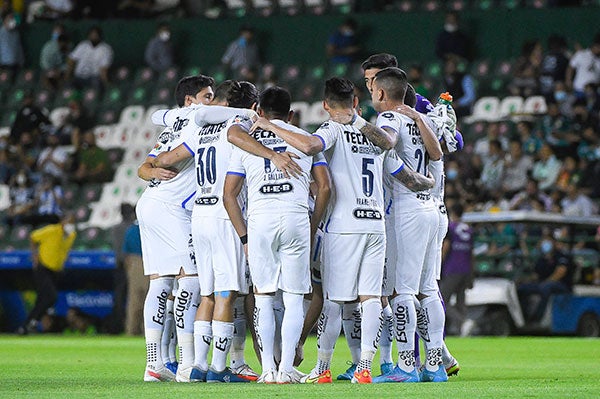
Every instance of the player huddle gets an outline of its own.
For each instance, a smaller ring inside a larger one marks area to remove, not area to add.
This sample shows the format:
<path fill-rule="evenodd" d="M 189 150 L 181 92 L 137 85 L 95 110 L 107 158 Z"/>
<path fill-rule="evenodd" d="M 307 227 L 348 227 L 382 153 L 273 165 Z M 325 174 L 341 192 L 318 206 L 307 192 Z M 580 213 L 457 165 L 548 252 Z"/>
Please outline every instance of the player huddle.
<path fill-rule="evenodd" d="M 144 313 L 147 360 L 144 381 L 296 383 L 332 383 L 330 368 L 334 347 L 342 325 L 352 354 L 352 366 L 337 378 L 359 383 L 447 381 L 447 376 L 458 372 L 458 362 L 449 354 L 443 339 L 445 314 L 437 287 L 441 265 L 441 247 L 448 223 L 443 202 L 443 151 L 454 151 L 463 145 L 451 107 L 441 103 L 435 107 L 414 92 L 394 57 L 386 53 L 369 57 L 362 65 L 375 110 L 380 113 L 374 125 L 359 116 L 353 82 L 341 77 L 326 80 L 323 105 L 330 118 L 312 134 L 290 124 L 290 92 L 280 87 L 269 87 L 261 93 L 249 82 L 226 81 L 213 89 L 214 79 L 200 75 L 181 79 L 176 89 L 177 109 L 156 111 L 151 120 L 165 129 L 137 173 L 150 184 L 137 204 L 145 272 L 151 278 Z M 294 368 L 302 361 L 304 340 L 318 322 L 318 362 L 307 375 Z M 252 328 L 254 348 L 261 361 L 262 374 L 255 373 L 243 359 L 247 325 Z M 372 378 L 372 361 L 379 348 L 381 375 Z M 422 366 L 417 352 L 416 331 L 427 351 Z M 395 339 L 398 352 L 397 362 L 392 361 L 392 343 Z M 175 355 L 175 341 L 180 355 Z"/>

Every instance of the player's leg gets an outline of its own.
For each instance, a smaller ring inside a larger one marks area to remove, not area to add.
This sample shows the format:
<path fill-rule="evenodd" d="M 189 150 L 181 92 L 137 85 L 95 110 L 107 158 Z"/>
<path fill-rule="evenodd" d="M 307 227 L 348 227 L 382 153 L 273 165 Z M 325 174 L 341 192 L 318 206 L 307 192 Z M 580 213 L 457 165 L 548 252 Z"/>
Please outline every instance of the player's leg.
<path fill-rule="evenodd" d="M 194 324 L 199 304 L 199 299 L 200 287 L 197 274 L 191 275 L 183 274 L 178 280 L 178 287 L 176 295 L 174 308 L 175 324 L 177 335 L 177 340 L 179 347 L 179 363 L 177 373 L 177 382 L 188 382 L 190 374 L 195 362 L 194 333 Z"/>
<path fill-rule="evenodd" d="M 392 215 L 386 215 L 386 251 L 383 280 L 382 293 L 382 311 L 383 317 L 382 330 L 379 347 L 380 355 L 380 367 L 381 375 L 389 374 L 393 372 L 394 366 L 392 355 L 392 349 L 394 338 L 394 314 L 390 302 L 394 293 L 396 266 L 398 253 L 397 249 L 396 232 L 394 224 L 394 219 Z"/>
<path fill-rule="evenodd" d="M 246 317 L 246 307 L 245 303 L 247 299 L 248 294 L 244 295 L 238 295 L 234 303 L 234 330 L 232 343 L 229 355 L 230 359 L 230 367 L 233 373 L 243 378 L 244 378 L 254 381 L 260 376 L 246 363 L 244 352 L 248 326 L 246 321 L 251 320 Z M 251 325 L 251 333 L 253 329 Z"/>
<path fill-rule="evenodd" d="M 350 365 L 346 371 L 335 378 L 338 380 L 351 380 L 358 364 L 360 360 L 361 348 L 361 308 L 359 300 L 355 301 L 344 303 L 342 309 L 342 328 L 349 349 L 351 354 L 351 361 Z"/>

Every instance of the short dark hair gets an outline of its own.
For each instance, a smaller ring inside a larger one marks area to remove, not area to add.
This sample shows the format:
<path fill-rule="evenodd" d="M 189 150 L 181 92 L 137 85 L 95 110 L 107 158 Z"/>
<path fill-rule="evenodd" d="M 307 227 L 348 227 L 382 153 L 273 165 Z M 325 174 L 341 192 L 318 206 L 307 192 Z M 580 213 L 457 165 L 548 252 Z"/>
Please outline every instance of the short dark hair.
<path fill-rule="evenodd" d="M 259 107 L 268 115 L 274 117 L 287 118 L 290 110 L 291 100 L 291 96 L 288 90 L 278 86 L 273 86 L 262 91 L 259 98 Z"/>
<path fill-rule="evenodd" d="M 363 71 L 374 68 L 381 69 L 392 67 L 397 67 L 398 65 L 397 58 L 393 55 L 386 53 L 381 53 L 372 55 L 365 60 L 361 65 Z"/>
<path fill-rule="evenodd" d="M 324 99 L 329 103 L 339 104 L 352 107 L 353 103 L 354 95 L 354 84 L 349 80 L 345 78 L 334 77 L 329 79 L 325 82 Z"/>
<path fill-rule="evenodd" d="M 387 94 L 392 100 L 403 101 L 406 94 L 408 83 L 406 74 L 402 69 L 395 67 L 391 67 L 380 70 L 375 76 L 373 81 L 385 89 Z"/>
<path fill-rule="evenodd" d="M 175 90 L 175 99 L 179 107 L 185 106 L 185 97 L 188 95 L 192 96 L 196 96 L 201 90 L 207 87 L 212 87 L 215 83 L 214 79 L 211 77 L 203 75 L 198 75 L 194 76 L 190 76 L 182 78 L 178 83 Z"/>
<path fill-rule="evenodd" d="M 414 108 L 416 106 L 417 100 L 416 93 L 414 88 L 411 84 L 407 84 L 407 87 L 404 99 L 404 104 Z"/>
<path fill-rule="evenodd" d="M 237 85 L 232 85 L 230 95 L 228 99 L 228 103 L 230 107 L 241 108 L 251 108 L 252 105 L 258 102 L 259 93 L 255 85 L 249 82 L 245 81 L 239 81 Z"/>
<path fill-rule="evenodd" d="M 95 25 L 91 27 L 90 28 L 88 31 L 88 35 L 95 31 L 102 40 L 103 36 L 103 32 L 102 28 L 98 25 Z"/>
<path fill-rule="evenodd" d="M 213 100 L 218 101 L 224 101 L 228 102 L 228 98 L 229 99 L 234 86 L 237 86 L 239 89 L 239 82 L 232 80 L 225 80 L 217 86 L 214 90 L 214 95 Z"/>

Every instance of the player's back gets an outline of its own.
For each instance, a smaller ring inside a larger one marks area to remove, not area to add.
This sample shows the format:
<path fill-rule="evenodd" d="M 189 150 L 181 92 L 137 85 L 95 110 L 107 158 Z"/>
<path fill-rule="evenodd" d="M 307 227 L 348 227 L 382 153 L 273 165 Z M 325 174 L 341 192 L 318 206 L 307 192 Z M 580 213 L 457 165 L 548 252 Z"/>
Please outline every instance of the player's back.
<path fill-rule="evenodd" d="M 291 212 L 308 212 L 308 204 L 310 177 L 311 170 L 313 163 L 313 156 L 308 156 L 288 144 L 272 132 L 260 129 L 256 129 L 251 135 L 263 145 L 277 152 L 288 152 L 296 154 L 299 158 L 294 160 L 302 170 L 301 176 L 288 178 L 268 159 L 255 156 L 238 148 L 234 149 L 228 173 L 245 174 L 248 188 L 248 215 L 269 213 L 276 214 L 283 214 Z M 309 135 L 305 131 L 280 120 L 275 119 L 270 122 L 299 134 Z"/>

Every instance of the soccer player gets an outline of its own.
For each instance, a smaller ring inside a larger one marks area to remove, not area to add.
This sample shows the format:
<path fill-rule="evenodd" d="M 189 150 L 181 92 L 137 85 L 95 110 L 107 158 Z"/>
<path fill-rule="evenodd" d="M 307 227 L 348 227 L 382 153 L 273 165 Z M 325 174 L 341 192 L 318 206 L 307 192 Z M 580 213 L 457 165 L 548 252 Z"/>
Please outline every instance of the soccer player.
<path fill-rule="evenodd" d="M 396 320 L 396 337 L 398 349 L 398 363 L 392 372 L 378 377 L 375 382 L 447 381 L 447 376 L 441 358 L 443 344 L 444 312 L 439 296 L 436 278 L 435 258 L 437 253 L 437 231 L 439 217 L 429 191 L 414 193 L 397 182 L 392 182 L 393 212 L 397 255 L 394 289 L 396 296 L 392 299 L 392 303 Z M 425 176 L 428 172 L 427 167 L 430 159 L 434 161 L 441 159 L 442 151 L 437 138 L 421 114 L 403 103 L 408 83 L 404 71 L 393 67 L 378 71 L 371 83 L 373 106 L 380 114 L 376 125 L 388 131 L 396 133 L 399 137 L 396 149 L 403 161 Z M 417 325 L 417 313 L 414 300 L 416 295 L 420 301 L 420 316 L 427 319 L 427 334 L 423 338 L 427 352 L 427 360 L 424 369 L 420 377 L 415 366 L 415 333 Z M 387 265 L 391 268 L 395 265 Z"/>
<path fill-rule="evenodd" d="M 319 323 L 318 361 L 316 367 L 302 381 L 308 383 L 332 383 L 330 368 L 334 345 L 337 339 L 341 325 L 341 309 L 344 302 L 360 301 L 363 322 L 361 326 L 361 357 L 352 381 L 356 383 L 371 383 L 371 363 L 377 348 L 380 327 L 381 307 L 380 296 L 382 280 L 385 248 L 382 177 L 384 170 L 415 190 L 423 190 L 433 186 L 433 180 L 408 169 L 394 153 L 385 152 L 396 143 L 396 136 L 374 126 L 357 115 L 355 110 L 358 100 L 354 95 L 354 85 L 347 79 L 333 78 L 326 81 L 324 107 L 331 117 L 310 137 L 279 128 L 272 130 L 289 144 L 309 155 L 324 151 L 332 174 L 334 191 L 326 219 L 323 247 L 323 263 L 322 272 L 325 301 Z"/>
<path fill-rule="evenodd" d="M 308 203 L 311 168 L 316 182 L 322 187 L 328 186 L 329 178 L 326 164 L 322 155 L 307 156 L 274 134 L 272 130 L 281 129 L 293 130 L 297 135 L 310 136 L 306 132 L 287 123 L 291 116 L 290 108 L 291 98 L 288 91 L 279 87 L 270 87 L 260 94 L 259 119 L 251 132 L 255 139 L 274 151 L 288 151 L 298 155 L 296 161 L 303 170 L 297 177 L 287 178 L 280 172 L 273 169 L 271 162 L 238 149 L 234 150 L 225 184 L 224 195 L 225 205 L 240 239 L 247 247 L 250 270 L 255 289 L 255 306 L 254 317 L 256 333 L 261 346 L 262 373 L 258 383 L 299 383 L 301 375 L 293 367 L 295 351 L 303 326 L 303 296 L 310 292 L 310 275 L 309 268 L 311 225 L 317 225 L 327 205 L 329 189 L 322 189 L 317 196 L 313 220 L 309 222 Z M 281 359 L 278 372 L 274 359 L 275 331 L 274 295 L 280 289 L 285 309 L 281 325 Z M 248 225 L 244 222 L 240 205 L 236 200 L 245 178 L 248 186 Z M 249 125 L 237 125 L 230 129 L 250 129 Z"/>
<path fill-rule="evenodd" d="M 211 101 L 213 94 L 212 86 L 215 82 L 212 78 L 200 75 L 181 79 L 175 91 L 176 103 L 181 107 L 181 116 L 160 134 L 156 144 L 138 170 L 138 175 L 150 183 L 138 201 L 136 212 L 140 227 L 144 268 L 145 274 L 150 276 L 149 288 L 144 307 L 144 319 L 147 359 L 144 381 L 167 381 L 175 379 L 175 374 L 163 365 L 161 343 L 167 312 L 167 300 L 173 289 L 175 277 L 181 274 L 177 296 L 179 310 L 177 318 L 178 330 L 185 334 L 189 334 L 189 325 L 193 320 L 198 299 L 197 271 L 189 249 L 190 233 L 191 199 L 194 193 L 194 187 L 191 183 L 194 176 L 193 162 L 189 160 L 177 164 L 174 169 L 159 168 L 152 165 L 154 158 L 160 153 L 180 144 L 182 130 L 189 122 L 189 114 L 194 110 L 190 105 L 202 103 L 207 104 Z M 183 360 L 190 357 L 188 336 L 182 336 L 179 341 Z"/>

